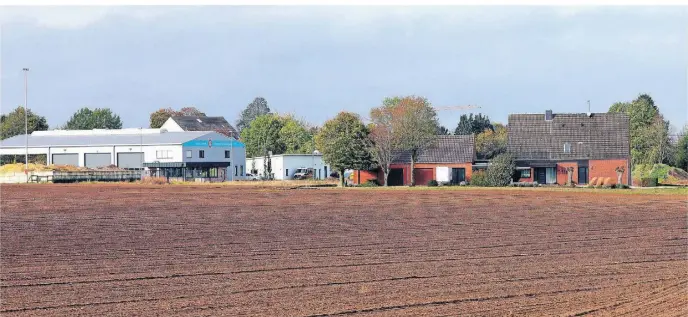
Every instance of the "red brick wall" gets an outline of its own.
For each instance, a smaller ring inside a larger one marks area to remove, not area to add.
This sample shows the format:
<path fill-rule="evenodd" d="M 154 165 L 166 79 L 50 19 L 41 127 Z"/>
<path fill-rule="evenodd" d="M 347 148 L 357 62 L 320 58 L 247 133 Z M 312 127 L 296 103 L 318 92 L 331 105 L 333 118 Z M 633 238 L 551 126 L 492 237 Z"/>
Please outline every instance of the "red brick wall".
<path fill-rule="evenodd" d="M 610 178 L 612 184 L 617 184 L 617 174 L 615 170 L 617 166 L 623 166 L 625 170 L 622 177 L 622 183 L 628 185 L 628 179 L 629 167 L 628 160 L 589 160 L 589 181 L 596 177 Z"/>
<path fill-rule="evenodd" d="M 566 169 L 569 167 L 574 167 L 572 178 L 573 181 L 576 185 L 578 182 L 578 164 L 574 162 L 561 162 L 556 165 L 556 183 L 560 185 L 565 185 L 568 180 L 568 173 Z"/>
<path fill-rule="evenodd" d="M 472 163 L 468 162 L 468 163 L 438 164 L 431 164 L 423 163 L 415 164 L 415 167 L 419 169 L 425 168 L 429 168 L 433 169 L 433 179 L 437 180 L 437 167 L 440 166 L 452 168 L 464 168 L 466 180 L 470 181 L 472 174 Z M 353 171 L 353 182 L 356 184 L 361 184 L 366 182 L 371 179 L 376 179 L 380 185 L 383 185 L 384 179 L 384 175 L 381 169 L 376 171 Z M 408 185 L 411 181 L 410 170 L 410 164 L 393 164 L 389 167 L 395 169 L 399 168 L 403 169 L 403 173 L 404 185 Z M 427 182 L 421 183 L 417 182 L 417 185 L 422 186 L 427 185 Z M 360 179 L 359 176 L 359 172 L 360 172 Z"/>
<path fill-rule="evenodd" d="M 415 164 L 415 168 L 432 168 L 434 177 L 433 179 L 437 180 L 436 167 L 440 166 L 452 168 L 465 168 L 465 176 L 467 181 L 470 181 L 472 173 L 472 165 L 471 161 L 466 163 L 453 163 L 449 164 L 439 163 L 440 164 L 433 163 L 421 163 Z M 411 183 L 410 164 L 392 164 L 390 168 L 402 168 L 403 170 L 404 185 L 408 185 Z M 379 178 L 381 184 L 383 179 L 381 171 Z M 417 182 L 417 186 L 423 186 L 428 185 L 425 183 L 422 184 Z"/>
<path fill-rule="evenodd" d="M 353 173 L 353 180 L 354 184 L 361 184 L 365 183 L 370 180 L 377 179 L 379 184 L 381 184 L 384 178 L 381 175 L 378 179 L 377 171 L 354 170 Z"/>

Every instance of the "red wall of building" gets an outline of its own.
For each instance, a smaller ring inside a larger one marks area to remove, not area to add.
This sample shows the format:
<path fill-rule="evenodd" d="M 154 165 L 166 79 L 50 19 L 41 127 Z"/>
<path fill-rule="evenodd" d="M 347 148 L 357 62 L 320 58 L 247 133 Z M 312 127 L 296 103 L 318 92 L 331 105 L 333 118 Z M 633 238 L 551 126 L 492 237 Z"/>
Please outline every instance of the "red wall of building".
<path fill-rule="evenodd" d="M 602 177 L 605 178 L 609 177 L 612 184 L 617 184 L 617 174 L 615 170 L 618 166 L 623 166 L 625 170 L 622 177 L 622 184 L 629 185 L 628 180 L 629 171 L 628 160 L 589 160 L 589 179 Z"/>
<path fill-rule="evenodd" d="M 381 184 L 383 179 L 381 175 L 379 179 L 376 171 L 355 170 L 353 173 L 353 180 L 354 184 L 362 184 L 367 182 L 367 181 L 375 179 L 379 181 L 377 182 Z"/>
<path fill-rule="evenodd" d="M 449 164 L 439 163 L 441 164 L 433 163 L 421 163 L 415 164 L 415 168 L 423 169 L 424 168 L 433 168 L 433 179 L 437 180 L 437 172 L 436 168 L 439 166 L 443 167 L 456 168 L 465 168 L 465 176 L 467 181 L 470 181 L 472 173 L 472 165 L 471 161 L 466 163 L 453 163 Z M 411 183 L 410 164 L 392 164 L 391 168 L 403 168 L 404 185 L 408 185 Z M 420 183 L 416 182 L 418 186 L 424 186 L 428 183 Z M 379 178 L 381 183 L 384 178 Z"/>
<path fill-rule="evenodd" d="M 569 167 L 573 167 L 573 172 L 572 179 L 574 184 L 578 184 L 578 164 L 575 162 L 561 162 L 556 165 L 556 180 L 557 184 L 561 185 L 565 185 L 568 180 L 568 173 L 566 169 Z"/>

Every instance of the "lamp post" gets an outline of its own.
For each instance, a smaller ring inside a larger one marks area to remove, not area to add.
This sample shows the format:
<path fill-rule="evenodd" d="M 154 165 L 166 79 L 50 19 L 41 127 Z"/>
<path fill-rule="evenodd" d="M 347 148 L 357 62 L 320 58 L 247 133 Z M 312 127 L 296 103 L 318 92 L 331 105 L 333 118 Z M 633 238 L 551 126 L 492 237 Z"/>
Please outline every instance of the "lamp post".
<path fill-rule="evenodd" d="M 141 165 L 140 176 L 140 180 L 143 180 L 144 176 L 144 158 L 143 141 L 143 134 L 142 127 L 139 128 L 140 132 L 140 142 L 141 160 Z"/>
<path fill-rule="evenodd" d="M 28 174 L 28 104 L 27 106 L 28 98 L 28 74 L 29 68 L 23 68 L 24 76 L 24 86 L 25 90 L 24 94 L 25 118 L 25 174 L 27 179 L 26 182 L 28 183 L 29 179 Z"/>

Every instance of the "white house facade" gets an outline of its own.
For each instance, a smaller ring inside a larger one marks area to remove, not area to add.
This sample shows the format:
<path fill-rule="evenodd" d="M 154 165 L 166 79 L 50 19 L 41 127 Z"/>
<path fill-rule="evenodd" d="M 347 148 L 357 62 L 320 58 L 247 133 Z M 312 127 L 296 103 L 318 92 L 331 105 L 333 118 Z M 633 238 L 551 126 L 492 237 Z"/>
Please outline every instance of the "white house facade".
<path fill-rule="evenodd" d="M 302 168 L 312 168 L 314 172 L 314 179 L 326 179 L 332 171 L 329 165 L 323 162 L 321 154 L 283 154 L 279 155 L 274 155 L 270 156 L 270 160 L 273 179 L 280 180 L 284 180 L 293 179 L 297 169 Z M 263 157 L 246 158 L 247 170 L 252 174 L 260 176 L 264 175 L 265 166 Z"/>

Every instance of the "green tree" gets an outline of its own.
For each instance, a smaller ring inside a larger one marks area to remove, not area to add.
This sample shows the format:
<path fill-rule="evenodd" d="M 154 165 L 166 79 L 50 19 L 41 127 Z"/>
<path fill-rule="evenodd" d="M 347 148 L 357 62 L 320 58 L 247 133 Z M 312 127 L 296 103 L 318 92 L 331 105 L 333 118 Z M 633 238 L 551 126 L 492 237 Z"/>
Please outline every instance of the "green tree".
<path fill-rule="evenodd" d="M 240 117 L 236 125 L 239 132 L 248 127 L 249 127 L 250 123 L 258 117 L 270 113 L 270 108 L 269 108 L 266 100 L 262 97 L 256 97 L 241 113 Z"/>
<path fill-rule="evenodd" d="M 487 184 L 489 186 L 497 187 L 509 185 L 512 181 L 514 172 L 516 167 L 514 158 L 511 154 L 507 153 L 502 154 L 498 155 L 492 159 L 485 173 Z"/>
<path fill-rule="evenodd" d="M 479 134 L 487 129 L 494 130 L 494 128 L 490 121 L 489 117 L 480 113 L 475 116 L 472 113 L 468 115 L 461 115 L 459 122 L 454 132 L 455 135 L 464 135 Z"/>
<path fill-rule="evenodd" d="M 506 152 L 507 146 L 507 130 L 505 126 L 499 123 L 494 123 L 494 130 L 486 129 L 481 133 L 477 134 L 475 137 L 475 145 L 478 159 L 491 159 L 496 156 Z"/>
<path fill-rule="evenodd" d="M 637 98 L 630 102 L 617 102 L 610 107 L 609 113 L 624 113 L 628 115 L 630 123 L 631 153 L 633 165 L 640 164 L 650 164 L 661 163 L 669 161 L 669 122 L 665 121 L 658 108 L 650 96 L 646 94 L 642 94 Z"/>
<path fill-rule="evenodd" d="M 375 163 L 379 166 L 383 173 L 383 178 L 382 182 L 383 186 L 388 186 L 388 178 L 391 166 L 400 153 L 400 145 L 399 138 L 403 137 L 402 132 L 393 130 L 399 126 L 393 121 L 401 119 L 398 110 L 399 99 L 391 100 L 389 98 L 384 101 L 382 106 L 370 110 L 370 118 L 371 122 L 368 128 L 370 132 L 369 135 L 369 149 L 371 156 Z"/>
<path fill-rule="evenodd" d="M 202 117 L 207 115 L 194 107 L 184 107 L 177 111 L 173 109 L 168 107 L 169 108 L 162 108 L 150 114 L 150 118 L 149 125 L 150 128 L 160 128 L 170 117 L 177 116 L 198 116 Z"/>
<path fill-rule="evenodd" d="M 347 169 L 368 169 L 372 163 L 369 151 L 368 131 L 358 115 L 347 112 L 341 112 L 334 118 L 327 121 L 316 136 L 315 141 L 317 149 L 322 153 L 324 161 L 332 167 L 332 169 L 338 171 L 340 176 L 340 185 L 344 186 L 344 171 Z"/>
<path fill-rule="evenodd" d="M 279 135 L 280 140 L 285 146 L 285 154 L 308 154 L 313 152 L 314 148 L 314 137 L 307 125 L 303 121 L 297 120 L 291 116 L 282 117 L 283 125 L 280 130 Z"/>
<path fill-rule="evenodd" d="M 674 159 L 673 165 L 686 171 L 688 171 L 688 124 L 686 124 L 681 132 L 679 133 L 675 151 L 674 152 Z"/>
<path fill-rule="evenodd" d="M 19 106 L 14 110 L 6 115 L 2 114 L 0 117 L 0 139 L 6 139 L 17 135 L 21 135 L 25 133 L 25 113 L 23 107 Z M 27 113 L 28 131 L 29 134 L 35 131 L 43 131 L 48 130 L 48 125 L 45 117 L 37 115 L 29 109 Z"/>
<path fill-rule="evenodd" d="M 450 135 L 450 133 L 448 129 L 446 127 L 442 126 L 438 126 L 437 133 L 437 135 Z"/>
<path fill-rule="evenodd" d="M 162 108 L 150 114 L 149 127 L 152 128 L 159 128 L 171 117 L 176 115 L 177 111 L 176 111 L 171 108 Z"/>
<path fill-rule="evenodd" d="M 283 126 L 283 120 L 278 116 L 274 114 L 267 114 L 265 115 L 259 116 L 252 122 L 250 126 L 241 131 L 241 138 L 246 147 L 246 152 L 248 157 L 262 156 L 269 151 L 275 155 L 285 153 L 286 146 L 281 141 L 280 136 L 280 132 Z"/>
<path fill-rule="evenodd" d="M 411 155 L 411 186 L 415 186 L 415 163 L 421 150 L 431 145 L 436 139 L 436 133 L 438 129 L 438 120 L 435 110 L 431 105 L 426 98 L 417 96 L 408 96 L 401 98 L 393 98 L 389 101 L 395 104 L 395 117 L 399 119 L 392 120 L 395 133 L 403 133 L 402 137 L 398 138 L 399 141 L 398 148 L 403 151 L 409 151 Z M 389 104 L 386 99 L 385 104 Z"/>
<path fill-rule="evenodd" d="M 112 112 L 109 108 L 96 108 L 93 110 L 85 107 L 76 111 L 65 125 L 64 128 L 70 130 L 79 130 L 102 129 L 122 129 L 122 123 L 120 117 Z"/>

